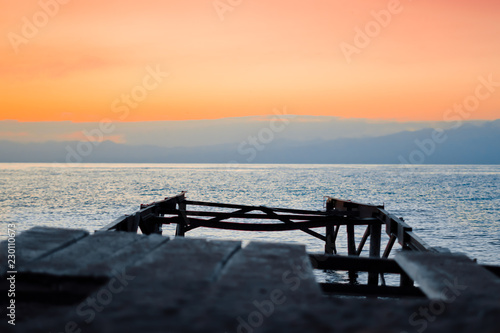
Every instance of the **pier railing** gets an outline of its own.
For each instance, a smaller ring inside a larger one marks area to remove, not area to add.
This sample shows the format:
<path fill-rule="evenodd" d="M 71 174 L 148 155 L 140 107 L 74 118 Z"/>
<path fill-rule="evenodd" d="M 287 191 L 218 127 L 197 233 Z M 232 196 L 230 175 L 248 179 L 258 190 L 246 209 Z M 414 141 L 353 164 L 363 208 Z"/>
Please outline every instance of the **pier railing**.
<path fill-rule="evenodd" d="M 184 236 L 186 232 L 200 227 L 246 231 L 279 231 L 300 230 L 324 242 L 326 254 L 337 254 L 336 242 L 340 227 L 346 227 L 348 255 L 360 255 L 368 239 L 370 239 L 369 257 L 380 257 L 382 225 L 385 225 L 385 232 L 390 238 L 381 257 L 388 258 L 396 239 L 404 250 L 437 252 L 415 234 L 410 226 L 401 219 L 385 211 L 383 206 L 365 204 L 326 197 L 326 210 L 310 210 L 218 203 L 186 200 L 185 191 L 175 196 L 168 197 L 161 201 L 143 205 L 134 214 L 122 216 L 98 231 L 105 231 L 110 230 L 136 232 L 140 229 L 143 234 L 161 233 L 163 224 L 177 224 L 176 236 Z M 366 226 L 363 236 L 357 246 L 355 240 L 355 226 Z M 203 207 L 224 209 L 227 211 L 202 210 Z M 321 227 L 326 229 L 324 235 L 312 229 Z"/>
<path fill-rule="evenodd" d="M 435 254 L 447 252 L 430 246 L 414 233 L 412 229 L 403 219 L 388 212 L 381 206 L 366 204 L 326 197 L 325 210 L 309 210 L 208 202 L 186 200 L 186 193 L 182 192 L 176 196 L 168 197 L 161 201 L 143 205 L 134 214 L 122 216 L 98 231 L 115 231 L 136 232 L 140 231 L 144 234 L 162 234 L 162 225 L 176 224 L 175 236 L 183 236 L 188 232 L 199 227 L 245 231 L 260 231 L 273 232 L 295 230 L 301 230 L 325 243 L 325 254 L 309 254 L 313 269 L 323 270 L 348 271 L 350 284 L 334 283 L 319 283 L 325 293 L 338 293 L 356 295 L 397 296 L 422 296 L 422 291 L 414 286 L 414 282 L 395 260 L 388 258 L 396 241 L 400 244 L 402 251 Z M 341 228 L 345 228 L 348 256 L 338 256 L 336 242 Z M 386 286 L 385 274 L 399 274 L 399 286 Z M 358 272 L 368 272 L 367 284 L 360 284 L 357 280 Z M 381 255 L 382 229 L 383 225 L 389 239 Z M 355 230 L 364 227 L 364 233 L 356 245 Z M 360 257 L 365 245 L 369 241 L 369 256 Z M 496 267 L 484 267 L 498 275 L 500 270 Z M 324 233 L 312 230 L 323 227 Z"/>

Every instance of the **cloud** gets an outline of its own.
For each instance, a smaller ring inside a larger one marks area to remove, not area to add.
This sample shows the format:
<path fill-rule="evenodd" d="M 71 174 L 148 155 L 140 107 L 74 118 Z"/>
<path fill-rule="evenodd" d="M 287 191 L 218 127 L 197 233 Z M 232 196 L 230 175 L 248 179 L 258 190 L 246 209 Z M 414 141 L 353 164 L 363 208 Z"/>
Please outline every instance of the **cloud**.
<path fill-rule="evenodd" d="M 30 135 L 31 134 L 27 132 L 23 132 L 5 131 L 0 131 L 0 139 L 5 139 L 14 140 L 16 141 L 28 138 Z"/>
<path fill-rule="evenodd" d="M 91 132 L 87 133 L 85 131 L 79 131 L 75 132 L 57 135 L 55 142 L 56 141 L 80 141 L 99 142 L 110 141 L 116 143 L 126 143 L 124 136 L 119 134 L 114 135 L 110 135 L 94 136 Z"/>

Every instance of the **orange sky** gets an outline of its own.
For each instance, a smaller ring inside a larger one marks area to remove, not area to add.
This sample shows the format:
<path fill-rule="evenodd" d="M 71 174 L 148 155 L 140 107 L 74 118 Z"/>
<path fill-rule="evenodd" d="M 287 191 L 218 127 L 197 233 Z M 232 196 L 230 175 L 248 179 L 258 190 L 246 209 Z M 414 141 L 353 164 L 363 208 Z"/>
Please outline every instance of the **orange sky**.
<path fill-rule="evenodd" d="M 42 13 L 40 3 L 53 3 L 57 0 L 1 1 L 0 32 L 4 37 L 0 42 L 0 120 L 13 119 L 21 121 L 98 121 L 106 117 L 122 121 L 139 121 L 201 119 L 268 114 L 276 107 L 286 106 L 290 114 L 323 115 L 357 118 L 412 120 L 442 120 L 446 109 L 474 94 L 480 76 L 492 75 L 494 81 L 500 82 L 500 2 L 496 0 L 401 0 L 397 13 L 391 15 L 391 21 L 370 39 L 370 43 L 351 56 L 349 63 L 340 48 L 342 43 L 354 44 L 356 26 L 362 29 L 374 19 L 370 12 L 386 9 L 394 1 L 314 0 L 245 0 L 221 16 L 215 9 L 213 0 L 150 0 L 64 1 L 51 18 Z M 139 93 L 149 68 L 160 68 L 170 74 L 133 107 L 126 107 L 120 98 L 134 90 Z M 500 119 L 500 87 L 484 101 L 467 119 Z M 38 18 L 38 32 L 23 35 L 24 16 L 30 22 Z M 126 113 L 116 111 L 120 106 L 128 109 Z"/>

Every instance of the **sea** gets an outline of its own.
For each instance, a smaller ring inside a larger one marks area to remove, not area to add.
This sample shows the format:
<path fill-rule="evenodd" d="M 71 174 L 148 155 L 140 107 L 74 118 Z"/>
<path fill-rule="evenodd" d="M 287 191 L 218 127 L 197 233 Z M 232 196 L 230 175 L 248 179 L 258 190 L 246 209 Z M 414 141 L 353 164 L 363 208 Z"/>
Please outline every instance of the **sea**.
<path fill-rule="evenodd" d="M 500 265 L 500 165 L 356 165 L 268 164 L 30 164 L 2 163 L 0 167 L 0 239 L 7 239 L 7 224 L 14 224 L 18 233 L 35 226 L 69 228 L 81 228 L 93 232 L 122 215 L 132 213 L 139 209 L 140 204 L 155 202 L 184 191 L 189 200 L 268 206 L 272 207 L 323 210 L 326 196 L 385 206 L 386 210 L 404 219 L 423 240 L 432 246 L 446 248 L 453 252 L 461 252 L 483 264 Z M 242 240 L 244 245 L 251 241 L 280 242 L 304 244 L 308 252 L 321 253 L 325 243 L 300 231 L 272 232 L 249 232 L 198 228 L 187 233 L 185 237 Z M 345 229 L 339 232 L 337 248 L 340 254 L 347 254 Z M 174 225 L 165 225 L 162 233 L 167 236 L 174 236 Z M 356 227 L 356 237 L 358 242 L 364 231 L 363 227 Z M 324 233 L 324 228 L 317 228 L 317 232 Z M 383 247 L 388 238 L 384 235 Z M 392 253 L 399 251 L 397 245 Z"/>

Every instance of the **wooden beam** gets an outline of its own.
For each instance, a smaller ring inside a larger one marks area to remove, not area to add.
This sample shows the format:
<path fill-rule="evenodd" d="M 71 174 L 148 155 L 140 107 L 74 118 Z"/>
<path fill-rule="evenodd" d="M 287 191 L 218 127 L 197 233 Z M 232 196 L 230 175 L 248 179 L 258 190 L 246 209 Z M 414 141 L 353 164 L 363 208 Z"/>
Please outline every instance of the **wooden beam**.
<path fill-rule="evenodd" d="M 326 210 L 332 212 L 344 212 L 361 218 L 368 217 L 372 217 L 377 214 L 380 208 L 383 208 L 383 206 L 379 206 L 359 203 L 351 201 L 349 201 L 328 197 L 326 203 Z"/>
<path fill-rule="evenodd" d="M 340 270 L 345 271 L 354 270 L 364 272 L 390 273 L 399 274 L 404 273 L 401 267 L 392 259 L 371 258 L 365 257 L 343 256 L 316 254 L 309 255 L 313 268 L 325 270 Z"/>
<path fill-rule="evenodd" d="M 270 209 L 266 207 L 261 206 L 259 209 L 264 212 L 277 219 L 289 225 L 297 225 L 298 222 L 293 222 L 288 219 L 282 217 L 274 212 Z M 308 229 L 312 227 L 301 227 L 297 229 L 299 229 L 315 237 L 324 241 L 326 241 L 326 237 L 314 231 Z M 315 222 L 311 222 L 309 223 L 313 223 Z M 305 222 L 308 223 L 310 222 Z"/>
<path fill-rule="evenodd" d="M 293 223 L 296 221 L 308 221 L 323 222 L 325 226 L 327 224 L 345 225 L 347 224 L 360 225 L 369 225 L 374 223 L 377 224 L 381 222 L 376 218 L 353 218 L 338 216 L 318 216 L 296 215 L 284 215 L 276 214 L 271 210 L 269 214 L 243 213 L 244 211 L 259 210 L 263 208 L 244 208 L 234 212 L 218 212 L 196 211 L 184 211 L 187 217 L 193 216 L 208 217 L 214 217 L 219 219 L 217 220 L 225 220 L 230 218 L 245 219 L 276 220 L 288 223 L 288 222 Z M 179 210 L 169 210 L 164 214 L 169 215 L 179 215 Z"/>
<path fill-rule="evenodd" d="M 385 249 L 382 257 L 387 259 L 392 249 L 397 237 L 395 235 L 391 235 L 388 243 Z"/>
<path fill-rule="evenodd" d="M 186 215 L 191 216 L 216 217 L 220 217 L 221 219 L 236 218 L 257 219 L 266 220 L 273 219 L 277 219 L 275 215 L 280 217 L 280 218 L 292 220 L 333 220 L 343 220 L 347 219 L 343 217 L 331 216 L 318 215 L 290 214 L 279 214 L 271 215 L 267 214 L 251 213 L 243 213 L 255 210 L 261 210 L 261 207 L 253 208 L 246 207 L 233 212 L 225 212 L 203 211 L 198 211 L 186 210 Z M 177 214 L 177 210 L 169 210 L 163 213 L 166 214 Z M 269 211 L 274 213 L 274 211 L 270 210 Z"/>
<path fill-rule="evenodd" d="M 438 251 L 429 245 L 413 232 L 412 233 L 411 231 L 406 233 L 408 237 L 404 245 L 414 251 L 429 252 L 438 252 Z"/>
<path fill-rule="evenodd" d="M 325 242 L 327 237 L 308 229 L 311 228 L 325 227 L 325 222 L 320 221 L 304 222 L 293 222 L 284 224 L 276 223 L 249 223 L 227 222 L 222 221 L 218 222 L 212 222 L 209 220 L 193 218 L 189 218 L 189 225 L 185 231 L 191 230 L 198 227 L 206 227 L 218 229 L 249 231 L 278 231 L 301 230 L 318 238 Z M 173 217 L 155 218 L 156 221 L 165 221 L 162 223 L 167 224 L 175 223 L 179 224 L 183 223 L 182 217 L 176 216 Z"/>
<path fill-rule="evenodd" d="M 260 210 L 260 208 L 265 208 L 275 212 L 280 212 L 300 214 L 321 215 L 325 216 L 329 215 L 328 213 L 323 211 L 309 210 L 294 209 L 284 208 L 277 208 L 261 206 L 255 206 L 235 204 L 216 203 L 199 201 L 186 200 L 186 204 L 189 205 L 207 206 L 212 207 L 230 208 L 237 209 L 248 208 L 252 208 L 252 210 Z"/>
<path fill-rule="evenodd" d="M 366 229 L 364 234 L 358 246 L 358 248 L 356 252 L 357 255 L 359 256 L 361 253 L 368 237 L 370 236 L 370 227 L 369 225 Z"/>
<path fill-rule="evenodd" d="M 218 216 L 208 220 L 205 220 L 210 223 L 215 223 L 220 222 L 225 219 L 231 218 L 233 216 L 229 216 L 223 215 L 222 216 Z M 244 209 L 240 209 L 232 213 L 233 214 L 242 214 L 253 210 L 250 208 L 242 208 Z M 186 227 L 186 232 L 193 229 L 200 227 L 202 225 L 192 225 L 192 224 Z M 198 219 L 197 219 L 198 221 L 200 220 Z"/>
<path fill-rule="evenodd" d="M 425 296 L 418 288 L 414 287 L 406 287 L 384 286 L 359 285 L 335 283 L 320 283 L 320 286 L 323 292 L 333 294 L 349 295 L 358 296 L 368 296 L 391 297 L 399 298 L 404 297 L 423 297 Z"/>

